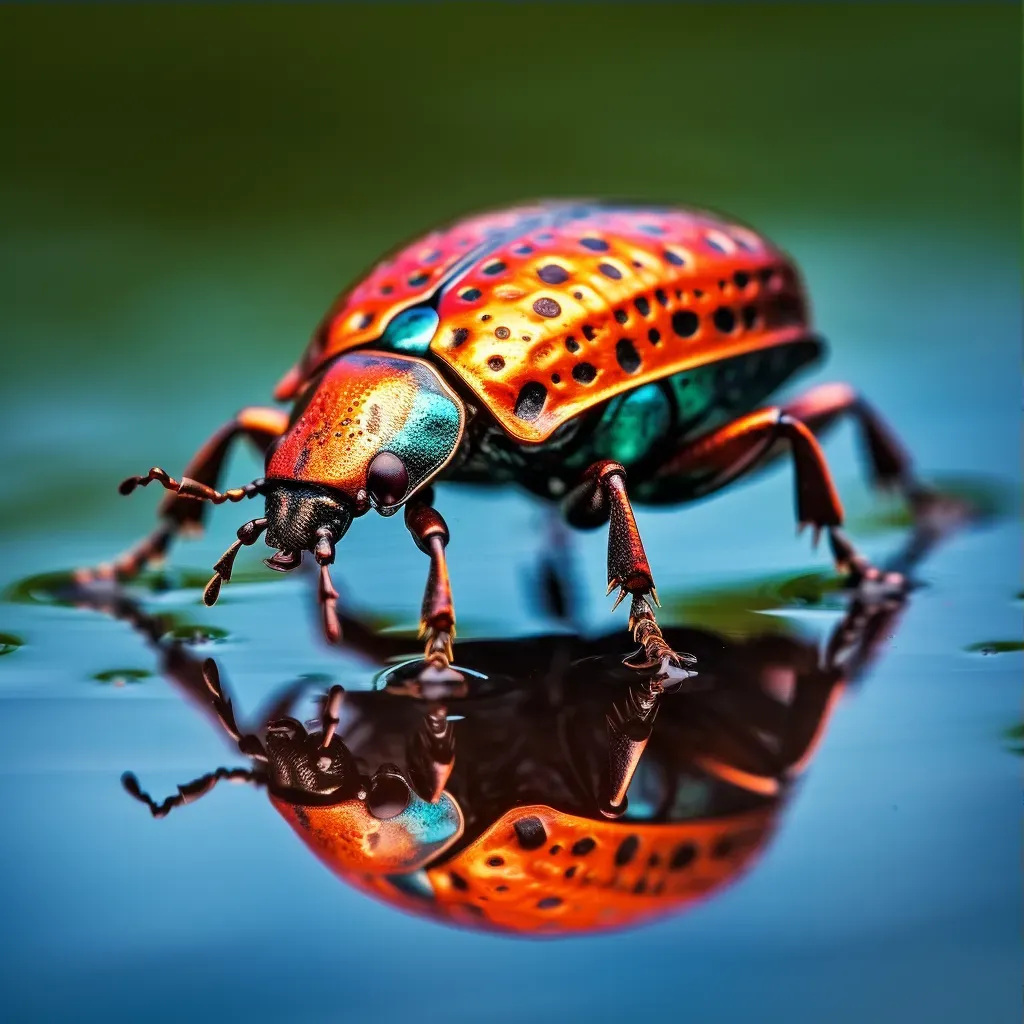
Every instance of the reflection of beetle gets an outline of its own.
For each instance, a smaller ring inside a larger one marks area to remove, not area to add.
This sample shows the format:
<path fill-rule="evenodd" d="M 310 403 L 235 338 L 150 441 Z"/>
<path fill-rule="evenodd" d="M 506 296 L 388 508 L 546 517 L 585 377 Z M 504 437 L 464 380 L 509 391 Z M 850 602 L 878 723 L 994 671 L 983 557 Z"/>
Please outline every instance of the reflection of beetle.
<path fill-rule="evenodd" d="M 211 438 L 178 481 L 159 468 L 123 482 L 123 493 L 154 480 L 175 493 L 164 501 L 160 528 L 104 572 L 127 577 L 164 552 L 176 531 L 201 524 L 204 504 L 265 495 L 266 515 L 246 524 L 218 564 L 205 596 L 213 604 L 240 548 L 265 535 L 277 552 L 266 564 L 286 572 L 311 550 L 320 566 L 320 602 L 328 638 L 340 635 L 329 565 L 352 520 L 372 508 L 388 516 L 404 505 L 406 524 L 432 564 L 421 615 L 428 661 L 444 666 L 450 658 L 455 618 L 444 554 L 449 529 L 430 503 L 432 480 L 520 484 L 546 499 L 562 501 L 568 522 L 582 528 L 609 522 L 608 588 L 631 598 L 630 627 L 641 648 L 636 667 L 661 666 L 664 673 L 688 660 L 666 644 L 654 617 L 655 587 L 626 490 L 640 504 L 677 504 L 711 493 L 788 445 L 794 458 L 798 520 L 828 533 L 834 557 L 856 583 L 876 573 L 839 530 L 844 515 L 815 435 L 841 415 L 852 415 L 863 429 L 875 483 L 899 487 L 921 511 L 930 497 L 914 480 L 905 453 L 875 413 L 846 385 L 824 385 L 785 405 L 757 408 L 793 374 L 819 357 L 823 345 L 811 329 L 806 297 L 793 262 L 760 235 L 716 215 L 679 209 L 562 201 L 498 211 L 465 219 L 415 241 L 377 266 L 332 306 L 302 359 L 281 383 L 275 396 L 295 403 L 291 415 L 272 409 L 247 408 Z M 215 490 L 230 442 L 244 434 L 266 452 L 266 479 L 224 492 Z"/>
<path fill-rule="evenodd" d="M 125 787 L 159 816 L 208 792 L 220 778 L 265 784 L 275 808 L 323 863 L 347 883 L 401 908 L 467 926 L 524 933 L 557 934 L 621 927 L 667 913 L 713 893 L 743 873 L 768 840 L 794 781 L 810 759 L 837 695 L 893 629 L 897 606 L 869 609 L 855 602 L 820 657 L 816 645 L 772 635 L 736 641 L 697 631 L 668 629 L 670 638 L 689 643 L 702 659 L 701 689 L 667 693 L 619 664 L 615 635 L 589 641 L 562 634 L 519 641 L 468 641 L 460 648 L 468 661 L 490 677 L 426 684 L 412 666 L 391 671 L 383 690 L 344 693 L 335 686 L 322 702 L 319 725 L 310 732 L 289 714 L 300 690 L 293 686 L 280 695 L 253 736 L 239 730 L 213 661 L 199 662 L 179 643 L 161 644 L 167 677 L 221 725 L 253 763 L 248 769 L 218 769 L 157 804 L 126 774 Z M 402 643 L 344 619 L 350 639 L 379 661 L 400 653 Z M 158 639 L 163 626 L 120 597 L 105 608 Z"/>

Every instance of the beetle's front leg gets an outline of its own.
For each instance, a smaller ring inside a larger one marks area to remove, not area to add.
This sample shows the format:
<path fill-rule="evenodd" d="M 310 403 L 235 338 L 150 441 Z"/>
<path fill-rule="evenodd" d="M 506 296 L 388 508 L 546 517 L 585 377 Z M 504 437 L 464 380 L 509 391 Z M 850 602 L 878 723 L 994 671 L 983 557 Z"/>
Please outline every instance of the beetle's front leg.
<path fill-rule="evenodd" d="M 112 562 L 92 569 L 82 569 L 76 574 L 79 583 L 98 578 L 126 579 L 134 576 L 164 556 L 172 540 L 180 533 L 194 533 L 200 530 L 210 502 L 234 501 L 253 496 L 258 490 L 253 484 L 223 492 L 216 490 L 226 458 L 234 442 L 241 436 L 248 437 L 264 455 L 287 428 L 289 414 L 279 409 L 250 407 L 243 410 L 214 434 L 190 461 L 180 481 L 155 468 L 144 477 L 132 477 L 122 483 L 121 491 L 125 494 L 154 480 L 169 490 L 159 508 L 160 523 L 154 531 Z"/>
<path fill-rule="evenodd" d="M 455 615 L 450 582 L 445 555 L 445 551 L 450 535 L 444 519 L 433 507 L 422 501 L 413 501 L 405 506 L 405 522 L 417 545 L 430 559 L 430 567 L 421 610 L 420 635 L 425 638 L 424 659 L 431 665 L 439 669 L 446 669 L 453 659 L 453 641 L 455 633 Z"/>
<path fill-rule="evenodd" d="M 663 678 L 682 679 L 691 674 L 685 667 L 696 662 L 692 655 L 674 652 L 664 639 L 650 602 L 658 604 L 654 581 L 627 493 L 625 469 L 618 463 L 603 460 L 589 468 L 585 474 L 583 483 L 567 496 L 566 517 L 572 525 L 595 525 L 607 519 L 609 526 L 607 564 L 609 594 L 618 587 L 619 593 L 613 607 L 617 607 L 628 594 L 631 598 L 629 628 L 642 650 L 624 663 L 638 669 L 658 667 Z"/>

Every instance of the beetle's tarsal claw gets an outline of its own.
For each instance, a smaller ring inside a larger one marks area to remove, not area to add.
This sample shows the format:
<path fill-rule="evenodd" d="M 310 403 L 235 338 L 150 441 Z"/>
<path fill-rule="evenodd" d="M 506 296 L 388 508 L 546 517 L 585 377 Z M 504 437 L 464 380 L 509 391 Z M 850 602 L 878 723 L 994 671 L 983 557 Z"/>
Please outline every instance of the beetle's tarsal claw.
<path fill-rule="evenodd" d="M 301 552 L 293 551 L 279 550 L 272 556 L 263 560 L 265 565 L 272 570 L 283 573 L 291 571 L 296 568 L 301 564 L 302 555 Z"/>

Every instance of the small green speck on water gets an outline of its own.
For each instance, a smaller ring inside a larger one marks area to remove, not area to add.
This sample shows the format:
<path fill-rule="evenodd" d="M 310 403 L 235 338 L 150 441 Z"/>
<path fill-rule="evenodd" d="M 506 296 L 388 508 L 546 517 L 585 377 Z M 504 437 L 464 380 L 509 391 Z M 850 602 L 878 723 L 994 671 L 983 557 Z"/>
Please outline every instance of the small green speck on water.
<path fill-rule="evenodd" d="M 93 679 L 99 682 L 116 686 L 137 683 L 152 676 L 152 672 L 142 669 L 113 669 L 99 672 L 93 675 Z"/>
<path fill-rule="evenodd" d="M 1020 651 L 1024 650 L 1024 641 L 1018 640 L 1003 640 L 1001 641 L 992 641 L 978 642 L 968 645 L 965 650 L 972 653 L 979 653 L 985 656 L 990 655 Z"/>
<path fill-rule="evenodd" d="M 0 633 L 0 656 L 12 653 L 23 645 L 24 641 L 20 638 L 12 634 L 4 633 Z"/>
<path fill-rule="evenodd" d="M 203 624 L 180 623 L 173 626 L 165 635 L 168 638 L 188 644 L 198 644 L 214 642 L 221 642 L 227 639 L 230 635 L 228 631 L 221 628 Z"/>

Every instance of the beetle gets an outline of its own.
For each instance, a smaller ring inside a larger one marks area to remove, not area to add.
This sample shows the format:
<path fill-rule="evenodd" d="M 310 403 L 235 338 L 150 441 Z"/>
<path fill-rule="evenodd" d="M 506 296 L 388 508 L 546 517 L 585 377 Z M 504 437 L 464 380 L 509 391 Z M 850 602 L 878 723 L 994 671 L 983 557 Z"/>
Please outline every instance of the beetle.
<path fill-rule="evenodd" d="M 105 610 L 130 621 L 157 645 L 165 677 L 215 723 L 250 761 L 246 768 L 217 768 L 158 803 L 129 771 L 121 779 L 126 791 L 160 818 L 210 792 L 221 779 L 262 786 L 275 810 L 313 854 L 345 884 L 397 908 L 463 927 L 549 937 L 636 926 L 709 898 L 749 871 L 767 847 L 825 732 L 837 699 L 871 664 L 907 606 L 896 599 L 867 605 L 855 599 L 822 648 L 807 638 L 770 633 L 732 638 L 696 629 L 668 628 L 667 640 L 700 652 L 702 681 L 664 688 L 655 669 L 641 675 L 618 664 L 616 633 L 585 639 L 565 632 L 523 640 L 472 640 L 462 643 L 466 663 L 478 670 L 460 683 L 424 684 L 409 662 L 388 672 L 378 690 L 329 690 L 312 722 L 293 717 L 302 684 L 282 687 L 251 732 L 239 727 L 216 661 L 198 657 L 131 600 L 121 595 Z M 408 640 L 378 633 L 344 613 L 343 627 L 361 652 L 380 664 L 410 654 Z"/>
<path fill-rule="evenodd" d="M 693 659 L 667 645 L 656 619 L 657 591 L 631 505 L 677 505 L 705 497 L 788 449 L 795 469 L 797 522 L 827 533 L 833 558 L 852 586 L 883 578 L 842 532 L 843 510 L 816 435 L 843 415 L 859 423 L 874 484 L 899 489 L 918 513 L 934 495 L 915 478 L 906 452 L 872 407 L 847 384 L 825 384 L 779 406 L 764 403 L 790 376 L 822 357 L 825 342 L 813 331 L 806 292 L 795 263 L 765 237 L 729 218 L 693 209 L 580 201 L 547 201 L 471 216 L 420 237 L 378 264 L 333 303 L 296 366 L 280 381 L 274 396 L 292 409 L 246 408 L 213 435 L 177 480 L 158 467 L 121 483 L 122 494 L 154 481 L 171 491 L 160 507 L 160 526 L 148 537 L 98 574 L 126 579 L 163 554 L 176 533 L 201 526 L 206 505 L 263 496 L 266 513 L 242 526 L 215 568 L 203 598 L 213 605 L 240 549 L 265 534 L 270 569 L 290 571 L 311 551 L 319 568 L 319 599 L 325 636 L 334 643 L 341 634 L 329 566 L 353 521 L 371 509 L 387 517 L 404 508 L 405 524 L 431 563 L 420 617 L 427 664 L 443 669 L 452 661 L 455 613 L 445 556 L 450 530 L 432 502 L 435 481 L 519 485 L 561 508 L 569 525 L 586 529 L 608 524 L 607 592 L 630 598 L 629 628 L 639 649 L 627 663 L 679 674 Z M 249 437 L 266 456 L 265 478 L 223 492 L 217 489 L 225 455 L 238 437 Z"/>

